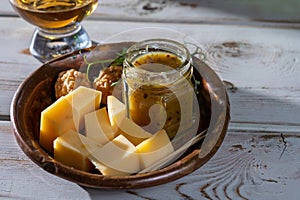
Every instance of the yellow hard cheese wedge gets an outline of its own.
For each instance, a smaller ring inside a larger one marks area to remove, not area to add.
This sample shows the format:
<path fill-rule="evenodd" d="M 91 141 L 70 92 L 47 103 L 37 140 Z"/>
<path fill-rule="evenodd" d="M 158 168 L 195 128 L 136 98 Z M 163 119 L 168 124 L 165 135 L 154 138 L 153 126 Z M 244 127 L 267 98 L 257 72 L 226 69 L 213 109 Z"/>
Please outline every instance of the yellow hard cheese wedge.
<path fill-rule="evenodd" d="M 83 128 L 84 128 L 84 115 L 100 108 L 101 98 L 102 98 L 102 94 L 100 91 L 82 86 L 80 86 L 72 92 L 65 96 L 65 97 L 69 102 L 72 106 L 73 110 L 72 109 L 73 114 L 73 118 L 76 128 L 78 132 Z"/>
<path fill-rule="evenodd" d="M 131 142 L 135 145 L 137 145 L 146 139 L 152 136 L 152 134 L 146 131 L 141 127 L 139 126 L 130 119 L 126 117 L 126 106 L 116 98 L 113 96 L 108 96 L 107 101 L 107 107 L 108 111 L 109 119 L 114 130 L 118 128 L 122 135 L 123 135 Z"/>
<path fill-rule="evenodd" d="M 91 154 L 89 158 L 96 167 L 103 175 L 117 176 L 124 175 L 129 175 L 136 172 L 140 171 L 139 156 L 136 152 L 136 147 L 128 140 L 122 135 L 119 135 L 113 140 Z"/>
<path fill-rule="evenodd" d="M 140 164 L 142 169 L 146 168 L 157 162 L 174 151 L 174 149 L 171 143 L 167 133 L 166 134 L 165 130 L 160 130 L 151 137 L 136 146 L 137 152 L 139 154 L 140 158 Z"/>
<path fill-rule="evenodd" d="M 95 142 L 103 145 L 107 143 L 113 139 L 117 134 L 113 129 L 111 126 L 106 109 L 106 107 L 100 109 L 85 115 L 85 129 L 87 138 L 91 139 Z"/>
<path fill-rule="evenodd" d="M 88 88 L 82 86 L 65 96 L 59 99 L 44 110 L 41 114 L 40 132 L 40 136 L 39 141 L 42 147 L 51 152 L 53 152 L 53 142 L 57 137 L 61 135 L 68 130 L 71 129 L 78 132 L 83 127 L 84 123 L 84 115 L 99 108 L 101 99 L 101 92 Z"/>
<path fill-rule="evenodd" d="M 73 129 L 71 130 L 76 130 L 73 118 L 72 111 L 72 107 L 68 100 L 62 97 L 48 107 L 41 113 L 40 132 L 39 142 L 41 146 L 48 150 L 48 151 L 53 152 L 53 141 L 59 136 L 68 130 Z"/>
<path fill-rule="evenodd" d="M 54 140 L 54 159 L 71 167 L 73 167 L 80 170 L 86 171 L 90 171 L 94 168 L 93 164 L 89 161 L 88 156 L 93 152 L 102 147 L 101 145 L 98 145 L 84 136 L 79 133 L 72 130 L 70 130 L 65 133 Z"/>

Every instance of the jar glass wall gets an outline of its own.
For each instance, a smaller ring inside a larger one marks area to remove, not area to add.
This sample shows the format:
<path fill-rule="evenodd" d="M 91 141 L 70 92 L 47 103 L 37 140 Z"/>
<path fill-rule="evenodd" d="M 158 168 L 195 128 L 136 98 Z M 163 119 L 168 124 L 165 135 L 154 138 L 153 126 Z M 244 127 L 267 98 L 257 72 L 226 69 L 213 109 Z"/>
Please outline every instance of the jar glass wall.
<path fill-rule="evenodd" d="M 127 107 L 127 112 L 130 118 L 139 125 L 144 127 L 149 132 L 154 133 L 162 128 L 166 131 L 171 139 L 179 132 L 189 128 L 192 124 L 193 113 L 194 91 L 191 79 L 193 73 L 192 60 L 189 51 L 181 44 L 175 41 L 164 39 L 152 39 L 136 43 L 128 49 L 124 63 L 123 73 L 124 87 L 124 100 Z"/>

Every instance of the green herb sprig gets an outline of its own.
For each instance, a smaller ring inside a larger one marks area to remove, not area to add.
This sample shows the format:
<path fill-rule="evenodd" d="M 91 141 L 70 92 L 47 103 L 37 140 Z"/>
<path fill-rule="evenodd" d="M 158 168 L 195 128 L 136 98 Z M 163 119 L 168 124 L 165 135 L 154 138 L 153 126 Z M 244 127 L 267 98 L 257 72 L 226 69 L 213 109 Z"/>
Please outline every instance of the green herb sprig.
<path fill-rule="evenodd" d="M 83 57 L 84 61 L 87 65 L 86 79 L 90 82 L 92 82 L 94 81 L 89 79 L 90 75 L 91 67 L 96 64 L 101 64 L 102 68 L 103 69 L 113 64 L 114 65 L 120 66 L 123 65 L 123 62 L 125 58 L 127 48 L 123 48 L 122 52 L 120 54 L 118 51 L 117 56 L 117 58 L 113 59 L 100 60 L 98 61 L 93 62 L 89 62 L 87 61 L 87 57 L 86 53 Z"/>

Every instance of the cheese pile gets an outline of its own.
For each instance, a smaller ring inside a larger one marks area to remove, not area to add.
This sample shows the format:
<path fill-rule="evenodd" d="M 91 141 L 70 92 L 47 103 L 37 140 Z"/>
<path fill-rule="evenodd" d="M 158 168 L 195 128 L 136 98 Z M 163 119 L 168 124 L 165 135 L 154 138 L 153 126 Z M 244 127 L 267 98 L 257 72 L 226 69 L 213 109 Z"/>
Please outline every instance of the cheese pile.
<path fill-rule="evenodd" d="M 89 172 L 96 168 L 104 175 L 119 176 L 124 176 L 134 174 L 148 167 L 175 151 L 166 132 L 161 130 L 152 135 L 136 124 L 126 116 L 126 106 L 113 96 L 107 96 L 107 107 L 100 108 L 102 93 L 99 91 L 82 86 L 65 96 L 60 98 L 48 107 L 41 113 L 40 134 L 39 141 L 41 146 L 54 154 L 54 159 L 71 167 L 81 170 Z"/>

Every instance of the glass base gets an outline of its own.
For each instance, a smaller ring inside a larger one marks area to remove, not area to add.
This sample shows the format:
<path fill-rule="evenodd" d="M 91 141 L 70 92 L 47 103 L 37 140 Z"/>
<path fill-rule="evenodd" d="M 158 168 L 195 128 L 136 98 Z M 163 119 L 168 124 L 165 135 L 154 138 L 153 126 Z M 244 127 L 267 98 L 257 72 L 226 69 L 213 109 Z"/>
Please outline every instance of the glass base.
<path fill-rule="evenodd" d="M 60 29 L 36 29 L 33 35 L 32 40 L 30 46 L 30 52 L 35 58 L 44 63 L 52 59 L 67 53 L 73 52 L 73 51 L 93 46 L 92 43 L 87 33 L 80 24 L 76 24 Z"/>

